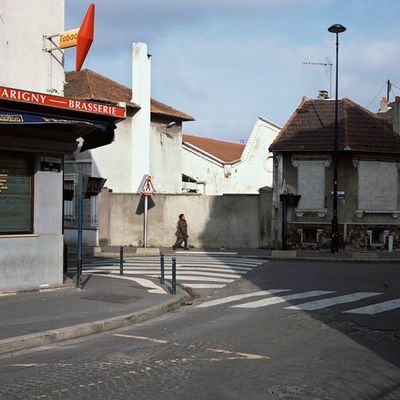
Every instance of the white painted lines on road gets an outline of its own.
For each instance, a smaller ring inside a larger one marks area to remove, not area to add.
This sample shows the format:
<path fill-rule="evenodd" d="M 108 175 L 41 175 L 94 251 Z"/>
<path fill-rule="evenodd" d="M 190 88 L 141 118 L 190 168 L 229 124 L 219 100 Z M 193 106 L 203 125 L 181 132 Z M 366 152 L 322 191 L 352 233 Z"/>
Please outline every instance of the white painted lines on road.
<path fill-rule="evenodd" d="M 269 289 L 254 292 L 229 296 L 207 301 L 196 306 L 196 308 L 206 308 L 228 304 L 237 302 L 239 304 L 228 305 L 229 308 L 242 309 L 259 309 L 278 304 L 287 302 L 296 301 L 313 297 L 323 297 L 323 298 L 299 304 L 283 307 L 287 310 L 310 311 L 329 309 L 345 304 L 362 301 L 383 294 L 376 292 L 358 292 L 332 296 L 335 291 L 316 290 L 282 295 L 284 296 L 271 296 L 277 293 L 284 292 L 290 292 L 292 289 Z M 357 308 L 353 308 L 346 311 L 340 310 L 341 313 L 372 315 L 386 312 L 400 308 L 400 299 L 393 299 L 382 302 L 381 300 L 377 303 Z M 262 297 L 261 299 L 250 301 L 246 300 L 252 297 Z"/>
<path fill-rule="evenodd" d="M 321 296 L 327 294 L 332 293 L 332 291 L 325 291 L 315 290 L 317 291 L 312 291 L 300 293 L 295 294 L 286 296 L 278 297 L 272 297 L 251 302 L 232 306 L 234 308 L 254 308 L 265 307 L 270 305 L 277 304 L 287 301 L 305 298 Z"/>
<path fill-rule="evenodd" d="M 242 294 L 229 296 L 227 297 L 221 298 L 214 300 L 205 302 L 197 306 L 199 308 L 205 308 L 212 307 L 218 305 L 229 303 L 241 300 L 247 298 L 260 296 L 264 296 L 281 292 L 289 291 L 289 289 L 273 289 L 269 290 L 264 290 L 251 293 Z"/>
<path fill-rule="evenodd" d="M 208 254 L 206 256 L 194 255 L 177 257 L 177 281 L 183 285 L 195 289 L 219 289 L 250 272 L 258 266 L 269 261 L 226 256 L 219 253 L 213 257 Z M 160 275 L 160 257 L 125 257 L 124 268 L 124 278 L 129 276 L 133 277 L 140 276 L 151 278 L 158 278 Z M 107 273 L 119 276 L 119 260 L 117 258 L 106 260 L 98 260 L 94 259 L 90 262 L 84 265 L 84 271 L 91 273 Z M 165 279 L 171 279 L 171 257 L 165 258 Z"/>
<path fill-rule="evenodd" d="M 345 313 L 360 314 L 366 314 L 371 315 L 388 311 L 400 308 L 400 299 L 393 299 L 395 300 L 391 300 L 367 306 L 345 311 Z"/>
<path fill-rule="evenodd" d="M 131 335 L 125 334 L 114 334 L 112 335 L 116 337 L 129 338 L 141 340 L 148 341 L 155 343 L 164 344 L 170 343 L 168 341 L 159 339 L 152 338 L 144 336 Z"/>
<path fill-rule="evenodd" d="M 340 304 L 348 303 L 356 301 L 381 294 L 382 293 L 366 292 L 357 292 L 359 293 L 354 293 L 335 297 L 326 299 L 309 302 L 293 306 L 287 307 L 285 308 L 288 309 L 310 311 L 317 310 L 329 307 Z"/>

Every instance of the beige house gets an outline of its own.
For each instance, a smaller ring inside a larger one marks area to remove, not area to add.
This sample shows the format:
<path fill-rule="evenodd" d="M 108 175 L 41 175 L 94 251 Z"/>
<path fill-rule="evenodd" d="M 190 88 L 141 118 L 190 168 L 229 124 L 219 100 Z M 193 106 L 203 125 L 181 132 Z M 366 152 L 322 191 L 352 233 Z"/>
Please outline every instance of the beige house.
<path fill-rule="evenodd" d="M 392 125 L 350 100 L 345 98 L 339 101 L 338 206 L 338 215 L 340 227 L 340 240 L 342 248 L 364 249 L 385 248 L 391 235 L 394 240 L 394 248 L 400 248 L 400 135 L 393 131 Z M 270 147 L 274 157 L 274 188 L 273 199 L 275 227 L 274 232 L 275 242 L 278 248 L 286 238 L 287 248 L 297 249 L 301 248 L 326 249 L 330 246 L 331 235 L 333 176 L 332 156 L 334 144 L 335 110 L 335 101 L 328 99 L 304 99 L 290 118 Z M 301 196 L 298 202 L 294 201 L 287 205 L 287 224 L 282 225 L 282 203 L 279 195 L 288 193 Z"/>

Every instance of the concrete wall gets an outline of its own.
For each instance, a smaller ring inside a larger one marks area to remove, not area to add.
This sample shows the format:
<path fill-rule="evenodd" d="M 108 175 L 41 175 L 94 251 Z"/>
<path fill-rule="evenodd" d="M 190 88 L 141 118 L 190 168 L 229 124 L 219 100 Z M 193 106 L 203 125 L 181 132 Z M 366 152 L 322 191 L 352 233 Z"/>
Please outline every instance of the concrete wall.
<path fill-rule="evenodd" d="M 270 242 L 270 216 L 271 192 L 260 195 L 235 195 L 213 196 L 189 195 L 165 195 L 161 194 L 153 196 L 149 200 L 149 218 L 148 241 L 149 246 L 158 247 L 171 247 L 175 240 L 176 225 L 179 213 L 184 213 L 188 222 L 189 244 L 199 248 L 205 247 L 214 248 L 219 248 L 223 246 L 227 248 L 257 248 Z M 139 195 L 111 193 L 104 189 L 100 197 L 99 236 L 99 245 L 126 245 L 141 246 L 143 242 L 143 198 Z"/>
<path fill-rule="evenodd" d="M 50 41 L 43 41 L 43 35 L 50 35 L 59 33 L 64 30 L 64 0 L 26 0 L 22 1 L 8 0 L 1 0 L 0 5 L 0 85 L 34 91 L 54 93 L 62 95 L 63 91 L 64 72 L 63 67 L 49 53 L 42 50 L 44 46 L 50 46 Z M 60 58 L 59 51 L 53 54 Z"/>
<path fill-rule="evenodd" d="M 36 171 L 33 178 L 34 195 L 33 224 L 33 234 L 13 235 L 0 235 L 0 290 L 37 286 L 47 284 L 62 284 L 63 248 L 62 221 L 62 195 L 63 181 L 62 172 L 47 172 L 38 170 L 41 154 L 37 154 L 35 158 Z M 46 153 L 42 155 L 56 157 L 61 155 Z"/>

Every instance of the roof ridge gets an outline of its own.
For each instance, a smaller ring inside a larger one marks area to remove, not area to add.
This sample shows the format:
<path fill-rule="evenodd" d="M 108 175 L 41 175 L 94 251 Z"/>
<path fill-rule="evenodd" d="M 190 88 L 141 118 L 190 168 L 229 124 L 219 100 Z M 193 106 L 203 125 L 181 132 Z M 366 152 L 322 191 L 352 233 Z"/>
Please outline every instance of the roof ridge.
<path fill-rule="evenodd" d="M 353 105 L 357 108 L 364 112 L 378 121 L 382 122 L 384 126 L 385 125 L 386 125 L 392 129 L 393 129 L 392 124 L 388 121 L 384 119 L 378 117 L 375 113 L 360 105 L 352 100 L 348 98 L 343 98 L 348 102 Z"/>
<path fill-rule="evenodd" d="M 279 141 L 281 137 L 283 137 L 288 127 L 291 123 L 293 119 L 294 119 L 298 112 L 303 106 L 306 102 L 310 100 L 305 96 L 303 96 L 300 103 L 292 114 L 282 128 L 269 147 L 270 150 L 275 143 L 275 142 Z"/>
<path fill-rule="evenodd" d="M 225 143 L 233 144 L 245 147 L 245 144 L 238 142 L 229 141 L 220 139 L 216 139 L 208 137 L 195 135 L 184 133 L 182 133 L 183 136 L 187 136 L 192 137 L 209 140 Z"/>

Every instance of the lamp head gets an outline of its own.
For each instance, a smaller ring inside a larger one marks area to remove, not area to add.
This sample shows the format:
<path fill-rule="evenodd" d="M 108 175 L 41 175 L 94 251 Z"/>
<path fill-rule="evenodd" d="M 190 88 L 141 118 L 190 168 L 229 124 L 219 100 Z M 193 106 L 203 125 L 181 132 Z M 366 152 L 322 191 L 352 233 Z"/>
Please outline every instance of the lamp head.
<path fill-rule="evenodd" d="M 331 26 L 328 29 L 329 32 L 339 34 L 337 33 L 341 33 L 345 31 L 346 31 L 346 27 L 340 24 L 335 24 Z"/>

